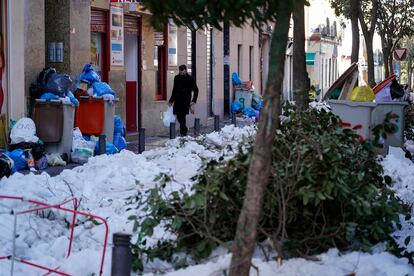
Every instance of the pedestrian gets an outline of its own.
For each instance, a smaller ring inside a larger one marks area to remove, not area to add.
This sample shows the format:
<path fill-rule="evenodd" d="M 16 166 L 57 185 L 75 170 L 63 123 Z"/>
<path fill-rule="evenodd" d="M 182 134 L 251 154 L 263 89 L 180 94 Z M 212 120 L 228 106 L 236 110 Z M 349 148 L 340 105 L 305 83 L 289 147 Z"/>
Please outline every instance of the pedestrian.
<path fill-rule="evenodd" d="M 186 136 L 188 129 L 186 125 L 186 116 L 190 110 L 193 115 L 195 106 L 198 96 L 199 91 L 195 81 L 192 76 L 187 73 L 187 65 L 179 65 L 179 74 L 175 76 L 172 94 L 169 101 L 169 106 L 173 106 L 173 112 L 177 117 L 177 119 L 180 125 L 180 132 L 181 136 Z"/>

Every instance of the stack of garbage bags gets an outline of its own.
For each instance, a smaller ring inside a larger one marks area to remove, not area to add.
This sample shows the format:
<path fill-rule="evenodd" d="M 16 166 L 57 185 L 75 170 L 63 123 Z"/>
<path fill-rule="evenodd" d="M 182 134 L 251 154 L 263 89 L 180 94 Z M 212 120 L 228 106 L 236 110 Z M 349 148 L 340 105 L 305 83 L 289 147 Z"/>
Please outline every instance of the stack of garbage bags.
<path fill-rule="evenodd" d="M 263 105 L 263 99 L 259 94 L 254 91 L 254 87 L 252 81 L 244 82 L 241 81 L 238 75 L 234 72 L 232 75 L 232 80 L 236 96 L 231 106 L 232 113 L 239 114 L 243 114 L 248 117 L 258 119 L 260 114 L 260 110 L 262 109 Z"/>
<path fill-rule="evenodd" d="M 45 67 L 39 74 L 37 79 L 31 84 L 30 89 L 31 98 L 33 103 L 35 99 L 53 100 L 61 100 L 64 102 L 70 102 L 76 106 L 80 105 L 78 101 L 74 96 L 74 95 L 70 90 L 72 84 L 72 80 L 69 75 L 57 73 L 56 69 L 52 67 Z"/>
<path fill-rule="evenodd" d="M 83 96 L 98 97 L 102 97 L 108 101 L 113 102 L 115 98 L 115 91 L 105 82 L 101 82 L 101 79 L 98 73 L 96 73 L 91 64 L 86 64 L 83 68 L 82 73 L 80 74 L 78 82 L 75 85 L 75 95 L 77 98 Z"/>
<path fill-rule="evenodd" d="M 10 143 L 7 149 L 0 153 L 0 177 L 7 176 L 17 171 L 29 169 L 34 170 L 41 170 L 48 167 L 48 161 L 45 153 L 45 149 L 43 143 L 36 135 L 36 128 L 34 122 L 29 118 L 23 118 L 13 124 L 10 135 Z"/>
<path fill-rule="evenodd" d="M 76 163 L 83 164 L 87 162 L 89 158 L 100 153 L 99 142 L 99 138 L 95 136 L 87 135 L 82 134 L 79 128 L 75 128 L 73 132 L 73 136 L 71 158 L 72 162 Z M 114 132 L 113 143 L 106 141 L 105 154 L 115 154 L 122 150 L 126 148 L 125 131 L 125 127 L 120 117 L 116 115 L 114 117 Z"/>

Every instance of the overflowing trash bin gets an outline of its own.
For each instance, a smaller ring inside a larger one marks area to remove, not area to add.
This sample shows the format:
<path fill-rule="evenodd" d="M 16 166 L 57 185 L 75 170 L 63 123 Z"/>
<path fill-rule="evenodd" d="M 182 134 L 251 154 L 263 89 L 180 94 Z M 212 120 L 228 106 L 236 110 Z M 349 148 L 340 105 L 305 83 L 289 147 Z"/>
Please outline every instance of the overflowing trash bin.
<path fill-rule="evenodd" d="M 403 134 L 404 130 L 404 109 L 408 104 L 406 101 L 408 96 L 398 82 L 395 75 L 393 75 L 380 83 L 372 89 L 368 87 L 364 86 L 355 87 L 354 79 L 357 68 L 354 63 L 334 84 L 325 95 L 329 105 L 331 106 L 332 112 L 340 117 L 345 127 L 354 128 L 363 140 L 369 139 L 374 146 L 378 148 L 377 152 L 383 154 L 387 154 L 389 146 L 402 147 L 404 140 Z M 340 93 L 335 93 L 335 91 L 340 91 Z M 353 85 L 349 86 L 350 82 Z"/>
<path fill-rule="evenodd" d="M 73 130 L 74 124 L 75 106 L 69 102 L 65 102 L 60 100 L 53 100 L 49 101 L 43 100 L 36 100 L 35 103 L 33 113 L 33 120 L 34 120 L 39 138 L 44 142 L 46 153 L 58 153 L 62 155 L 65 154 L 68 158 L 64 161 L 69 161 L 72 145 Z"/>
<path fill-rule="evenodd" d="M 234 92 L 234 100 L 231 106 L 231 112 L 235 114 L 242 114 L 245 116 L 258 120 L 263 104 L 263 100 L 261 96 L 257 93 L 255 91 L 252 81 L 242 82 L 235 71 L 232 75 L 233 88 Z"/>

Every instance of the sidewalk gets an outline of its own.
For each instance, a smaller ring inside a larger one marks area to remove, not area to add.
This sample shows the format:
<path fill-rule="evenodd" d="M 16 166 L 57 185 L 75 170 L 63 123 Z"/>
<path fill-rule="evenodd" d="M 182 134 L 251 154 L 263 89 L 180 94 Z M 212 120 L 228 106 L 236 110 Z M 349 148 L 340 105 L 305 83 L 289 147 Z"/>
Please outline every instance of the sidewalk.
<path fill-rule="evenodd" d="M 167 127 L 165 133 L 160 135 L 156 136 L 145 137 L 145 151 L 149 150 L 164 146 L 169 139 L 169 130 Z M 126 139 L 127 141 L 127 149 L 135 153 L 138 153 L 138 135 L 139 134 L 135 133 L 131 135 L 127 135 Z M 210 133 L 214 131 L 214 118 L 210 118 L 207 123 L 207 125 L 200 124 L 200 135 Z M 253 123 L 241 118 L 236 118 L 236 125 L 240 128 Z M 220 129 L 227 125 L 231 124 L 231 118 L 223 118 L 225 119 L 220 121 Z M 194 137 L 194 129 L 192 126 L 188 131 L 188 136 Z M 178 125 L 176 134 L 178 138 L 179 137 Z"/>
<path fill-rule="evenodd" d="M 169 130 L 166 130 L 164 134 L 156 136 L 145 137 L 145 149 L 146 151 L 164 146 L 169 139 Z M 55 176 L 60 174 L 64 170 L 69 169 L 69 170 L 82 165 L 74 163 L 70 163 L 65 166 L 48 167 L 47 169 L 35 172 L 33 174 L 41 174 L 42 172 L 46 172 L 51 176 Z M 131 151 L 138 154 L 138 133 L 126 136 L 127 142 L 127 150 Z M 208 120 L 207 126 L 200 124 L 200 135 L 210 133 L 214 131 L 214 119 L 212 118 Z M 241 118 L 236 118 L 236 125 L 240 128 L 253 123 Z M 220 129 L 227 125 L 231 125 L 231 118 L 224 118 L 224 120 L 220 121 Z M 188 135 L 194 137 L 194 128 L 189 128 Z M 24 174 L 28 174 L 31 172 L 28 170 L 23 170 L 18 172 Z M 179 131 L 177 131 L 177 138 L 179 134 Z"/>

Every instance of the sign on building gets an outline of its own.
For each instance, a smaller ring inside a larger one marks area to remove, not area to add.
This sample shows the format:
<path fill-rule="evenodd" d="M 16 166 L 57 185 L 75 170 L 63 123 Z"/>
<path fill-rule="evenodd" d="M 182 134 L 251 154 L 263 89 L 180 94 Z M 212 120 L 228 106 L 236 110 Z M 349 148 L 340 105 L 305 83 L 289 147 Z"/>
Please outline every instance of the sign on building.
<path fill-rule="evenodd" d="M 110 62 L 111 66 L 124 66 L 124 36 L 123 31 L 124 33 L 123 22 L 124 18 L 123 17 L 123 8 L 115 5 L 111 4 L 110 11 L 110 57 L 111 61 Z"/>

